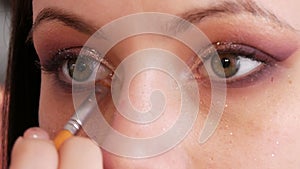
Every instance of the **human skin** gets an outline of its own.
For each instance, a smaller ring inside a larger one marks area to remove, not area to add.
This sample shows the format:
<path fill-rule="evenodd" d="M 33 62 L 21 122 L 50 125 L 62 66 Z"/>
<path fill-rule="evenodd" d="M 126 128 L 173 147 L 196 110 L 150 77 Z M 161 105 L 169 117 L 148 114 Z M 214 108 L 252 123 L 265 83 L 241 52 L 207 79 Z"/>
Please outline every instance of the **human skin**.
<path fill-rule="evenodd" d="M 117 168 L 141 168 L 145 169 L 168 168 L 185 168 L 189 169 L 210 168 L 226 169 L 231 168 L 270 168 L 277 169 L 284 168 L 295 169 L 300 167 L 299 155 L 300 151 L 299 121 L 300 117 L 298 100 L 300 99 L 300 80 L 297 75 L 300 70 L 299 53 L 299 35 L 297 31 L 300 27 L 300 22 L 296 17 L 298 9 L 296 0 L 281 1 L 277 0 L 254 1 L 261 7 L 273 12 L 279 19 L 284 22 L 284 26 L 280 26 L 269 19 L 247 13 L 232 14 L 208 17 L 200 23 L 194 24 L 204 32 L 211 42 L 232 42 L 249 45 L 258 48 L 266 53 L 279 58 L 263 71 L 255 75 L 254 80 L 234 85 L 228 87 L 226 104 L 221 121 L 213 135 L 203 144 L 198 144 L 199 133 L 203 127 L 209 107 L 209 89 L 200 85 L 199 88 L 203 94 L 201 98 L 201 110 L 191 131 L 183 141 L 173 149 L 163 154 L 151 158 L 141 159 L 134 159 L 119 157 L 102 149 L 104 168 L 112 169 Z M 178 0 L 142 0 L 138 1 L 130 0 L 119 1 L 105 0 L 93 0 L 87 1 L 73 0 L 50 0 L 33 1 L 33 20 L 44 8 L 54 8 L 69 12 L 81 18 L 87 23 L 92 24 L 96 29 L 120 17 L 141 12 L 158 12 L 178 15 L 196 8 L 207 8 L 223 1 L 199 0 L 182 1 Z M 41 128 L 45 129 L 49 134 L 50 138 L 54 138 L 74 112 L 71 93 L 64 90 L 54 81 L 55 75 L 43 72 L 42 79 L 39 120 Z M 50 51 L 84 45 L 89 36 L 75 30 L 56 21 L 47 21 L 40 24 L 33 32 L 33 41 L 42 65 L 50 56 Z M 113 109 L 107 108 L 112 115 L 107 115 L 113 127 L 120 132 L 133 137 L 143 137 L 150 136 L 163 132 L 163 128 L 176 121 L 176 116 L 172 116 L 176 108 L 177 101 L 171 99 L 169 108 L 167 104 L 165 120 L 158 120 L 155 125 L 149 125 L 140 127 L 130 123 L 123 118 Z M 177 54 L 184 60 L 188 60 L 182 51 L 191 52 L 184 47 L 179 49 L 159 41 L 160 37 L 147 37 L 143 39 L 136 37 L 120 43 L 114 47 L 109 55 L 118 57 L 122 59 L 137 50 L 149 47 L 157 47 L 170 50 Z M 133 81 L 129 92 L 132 103 L 141 109 L 149 109 L 149 104 L 143 104 L 146 100 L 141 98 L 148 96 L 151 88 L 159 86 L 167 88 L 165 84 L 156 80 L 165 77 L 154 71 L 148 73 L 144 76 L 139 76 Z M 70 146 L 80 146 L 82 142 Z M 101 155 L 99 155 L 99 163 L 102 163 Z M 86 136 L 82 130 L 79 135 Z M 178 46 L 177 42 L 173 42 L 174 46 Z M 147 94 L 141 95 L 141 90 Z M 68 148 L 65 152 L 72 151 Z M 67 156 L 62 159 L 67 161 Z"/>

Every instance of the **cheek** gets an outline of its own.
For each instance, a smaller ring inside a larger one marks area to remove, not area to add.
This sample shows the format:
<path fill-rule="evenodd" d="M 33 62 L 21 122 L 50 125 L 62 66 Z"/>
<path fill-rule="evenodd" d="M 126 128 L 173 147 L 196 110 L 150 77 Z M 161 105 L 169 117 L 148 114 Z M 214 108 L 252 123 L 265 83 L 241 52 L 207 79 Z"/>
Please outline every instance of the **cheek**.
<path fill-rule="evenodd" d="M 300 153 L 300 138 L 299 134 L 300 126 L 300 107 L 299 103 L 300 97 L 300 90 L 299 86 L 300 82 L 300 78 L 298 78 L 298 74 L 299 70 L 298 62 L 294 62 L 296 66 L 288 71 L 285 78 L 282 81 L 282 85 L 278 92 L 278 96 L 279 100 L 278 104 L 274 104 L 273 118 L 270 119 L 270 123 L 274 124 L 270 128 L 270 136 L 269 145 L 272 145 L 274 155 L 278 161 L 285 162 L 292 167 L 288 167 L 291 168 L 296 166 L 300 166 L 299 158 L 298 157 Z"/>
<path fill-rule="evenodd" d="M 299 133 L 300 127 L 299 123 L 300 117 L 299 111 L 300 89 L 298 85 L 300 82 L 296 72 L 299 72 L 297 64 L 294 64 L 293 68 L 287 69 L 284 68 L 274 74 L 274 77 L 269 77 L 262 83 L 251 88 L 244 88 L 240 90 L 236 89 L 230 90 L 227 96 L 227 105 L 217 129 L 211 138 L 205 144 L 199 145 L 198 141 L 201 127 L 193 130 L 194 136 L 189 138 L 185 141 L 186 148 L 189 155 L 193 159 L 192 163 L 198 166 L 204 165 L 213 168 L 292 168 L 297 168 L 300 164 L 298 158 L 300 151 Z M 197 126 L 202 126 L 205 116 L 200 115 Z M 292 63 L 299 63 L 293 60 Z"/>
<path fill-rule="evenodd" d="M 104 163 L 104 168 L 128 168 L 155 169 L 185 169 L 192 168 L 191 163 L 190 157 L 187 156 L 187 155 L 184 150 L 180 148 L 176 148 L 174 149 L 173 149 L 169 152 L 159 156 L 153 157 L 155 158 L 137 159 L 139 160 L 133 159 L 121 158 L 113 155 L 105 151 L 103 151 Z"/>
<path fill-rule="evenodd" d="M 53 85 L 53 81 L 49 74 L 42 74 L 41 93 L 40 97 L 39 118 L 39 122 L 40 126 L 50 133 L 51 138 L 55 138 L 54 137 L 58 131 L 62 129 L 65 124 L 71 116 L 73 114 L 74 110 L 72 103 L 70 102 L 71 98 L 71 95 L 65 94 L 60 90 L 57 89 L 57 86 Z"/>
<path fill-rule="evenodd" d="M 268 140 L 266 140 L 266 144 L 272 154 L 271 155 L 276 162 L 282 165 L 291 165 L 287 168 L 291 168 L 296 166 L 300 166 L 300 163 L 298 157 L 300 153 L 300 145 L 299 138 L 300 140 L 299 132 L 300 128 L 299 121 L 300 115 L 296 113 L 300 110 L 298 105 L 297 111 L 289 106 L 282 106 L 280 109 L 279 107 L 276 113 L 279 114 L 273 118 L 271 122 L 274 124 L 269 130 L 268 136 Z M 288 104 L 291 105 L 293 104 Z"/>

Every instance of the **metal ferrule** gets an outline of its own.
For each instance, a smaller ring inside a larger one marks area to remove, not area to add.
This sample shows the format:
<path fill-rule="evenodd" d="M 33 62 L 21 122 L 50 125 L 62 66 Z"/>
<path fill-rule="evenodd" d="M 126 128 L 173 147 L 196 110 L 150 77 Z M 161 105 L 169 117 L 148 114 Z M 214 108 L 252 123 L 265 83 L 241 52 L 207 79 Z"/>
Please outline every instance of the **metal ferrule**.
<path fill-rule="evenodd" d="M 81 127 L 82 125 L 81 121 L 78 119 L 76 114 L 74 114 L 67 123 L 64 127 L 64 129 L 68 130 L 69 131 L 74 135 L 76 134 Z"/>
<path fill-rule="evenodd" d="M 70 131 L 71 133 L 75 135 L 82 126 L 83 124 L 86 120 L 92 111 L 97 107 L 97 103 L 96 101 L 95 94 L 94 96 L 92 92 L 87 98 L 79 107 L 74 114 L 66 124 L 64 127 L 64 129 Z"/>

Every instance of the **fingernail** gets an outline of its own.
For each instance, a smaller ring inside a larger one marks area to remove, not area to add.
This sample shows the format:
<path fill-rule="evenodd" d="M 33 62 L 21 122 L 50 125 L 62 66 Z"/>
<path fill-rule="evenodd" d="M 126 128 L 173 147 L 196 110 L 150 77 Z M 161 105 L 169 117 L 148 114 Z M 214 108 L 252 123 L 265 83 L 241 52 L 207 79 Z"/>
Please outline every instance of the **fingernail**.
<path fill-rule="evenodd" d="M 48 140 L 49 138 L 49 136 L 47 132 L 39 128 L 35 127 L 33 128 L 31 128 L 25 131 L 24 136 L 24 138 L 37 139 L 43 139 Z"/>

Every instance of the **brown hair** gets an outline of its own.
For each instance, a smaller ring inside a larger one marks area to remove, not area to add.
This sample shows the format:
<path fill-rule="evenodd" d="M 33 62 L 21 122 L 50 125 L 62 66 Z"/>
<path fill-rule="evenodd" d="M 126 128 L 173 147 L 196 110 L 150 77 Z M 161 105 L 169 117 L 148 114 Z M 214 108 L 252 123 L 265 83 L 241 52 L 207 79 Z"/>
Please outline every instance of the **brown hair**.
<path fill-rule="evenodd" d="M 2 135 L 1 145 L 2 149 L 1 155 L 2 169 L 8 169 L 12 147 L 16 139 L 23 134 L 23 133 L 28 127 L 37 126 L 38 124 L 38 109 L 40 86 L 40 71 L 36 63 L 38 59 L 37 55 L 31 42 L 26 39 L 32 27 L 32 0 L 11 0 L 10 2 L 12 18 L 11 23 L 11 35 L 7 70 L 7 74 L 4 92 L 3 105 L 1 133 Z"/>

